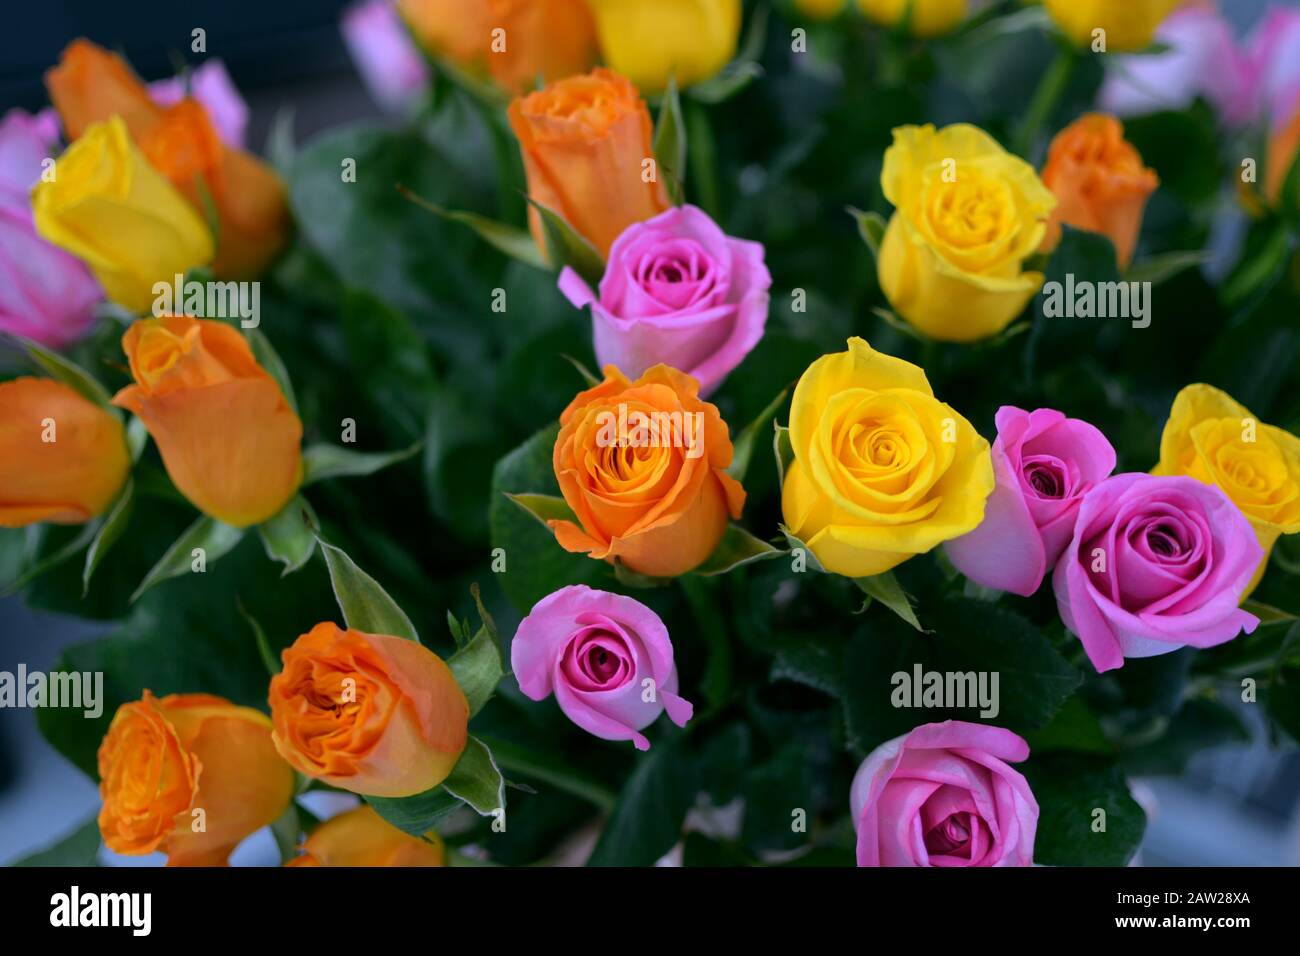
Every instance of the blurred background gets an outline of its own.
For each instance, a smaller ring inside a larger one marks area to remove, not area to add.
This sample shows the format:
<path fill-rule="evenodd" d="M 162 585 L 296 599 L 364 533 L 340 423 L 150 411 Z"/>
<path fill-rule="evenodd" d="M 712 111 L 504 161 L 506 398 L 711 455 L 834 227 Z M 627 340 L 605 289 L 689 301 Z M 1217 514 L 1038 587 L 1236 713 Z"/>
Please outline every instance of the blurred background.
<path fill-rule="evenodd" d="M 301 143 L 323 130 L 359 118 L 381 118 L 381 113 L 352 64 L 338 25 L 349 4 L 340 0 L 277 0 L 273 3 L 196 0 L 183 4 L 135 0 L 129 4 L 54 2 L 18 5 L 6 11 L 6 30 L 0 33 L 0 113 L 17 106 L 35 112 L 48 104 L 40 78 L 69 40 L 81 35 L 124 54 L 146 81 L 171 76 L 187 57 L 192 30 L 201 26 L 207 35 L 207 56 L 221 58 L 249 106 L 248 146 L 261 153 L 275 118 L 292 109 L 294 138 Z M 1271 746 L 1255 709 L 1242 706 L 1241 718 L 1253 729 L 1253 743 L 1229 745 L 1197 754 L 1182 777 L 1133 780 L 1134 794 L 1150 815 L 1144 847 L 1134 863 L 1153 866 L 1300 865 L 1300 751 Z M 100 802 L 94 785 L 41 738 L 33 711 L 0 709 L 0 866 L 54 842 L 96 810 Z M 31 610 L 14 598 L 0 600 L 0 671 L 14 672 L 21 661 L 29 671 L 50 670 L 63 647 L 104 634 L 110 626 Z M 1244 35 L 1264 13 L 1268 0 L 1223 0 L 1220 6 Z M 231 863 L 275 865 L 278 859 L 272 839 L 263 833 L 240 848 Z M 101 862 L 118 865 L 150 865 L 162 857 L 125 858 L 102 849 Z"/>

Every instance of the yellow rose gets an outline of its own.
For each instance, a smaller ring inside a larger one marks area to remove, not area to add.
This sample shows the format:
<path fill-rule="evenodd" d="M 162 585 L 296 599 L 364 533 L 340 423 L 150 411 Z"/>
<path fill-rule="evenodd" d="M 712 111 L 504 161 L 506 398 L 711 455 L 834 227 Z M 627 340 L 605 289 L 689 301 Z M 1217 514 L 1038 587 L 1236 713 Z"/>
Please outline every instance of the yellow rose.
<path fill-rule="evenodd" d="M 171 282 L 175 276 L 210 262 L 214 255 L 214 240 L 206 224 L 174 186 L 150 165 L 132 141 L 121 118 L 116 116 L 104 122 L 92 124 L 56 161 L 54 179 L 37 183 L 31 194 L 36 230 L 42 237 L 87 262 L 111 300 L 135 312 L 145 312 L 152 303 L 154 282 Z"/>
<path fill-rule="evenodd" d="M 741 0 L 588 0 L 596 16 L 599 40 L 606 64 L 645 91 L 656 92 L 664 90 L 671 75 L 681 88 L 712 77 L 731 60 L 735 53 L 741 25 Z"/>
<path fill-rule="evenodd" d="M 1105 30 L 1105 52 L 1118 52 L 1140 50 L 1150 45 L 1158 27 L 1171 12 L 1185 0 L 1044 0 L 1044 6 L 1059 28 L 1076 44 L 1083 47 L 1090 47 L 1094 41 L 1093 30 Z"/>
<path fill-rule="evenodd" d="M 950 31 L 964 20 L 967 12 L 967 0 L 857 0 L 858 9 L 869 19 L 886 26 L 894 26 L 900 23 L 910 10 L 910 18 L 907 22 L 909 32 L 914 36 L 927 38 L 941 35 Z"/>
<path fill-rule="evenodd" d="M 1191 384 L 1176 396 L 1162 435 L 1159 462 L 1152 472 L 1157 475 L 1187 475 L 1220 488 L 1250 521 L 1265 555 L 1247 593 L 1257 585 L 1267 565 L 1268 556 L 1280 535 L 1300 532 L 1300 438 L 1282 429 L 1261 423 L 1251 412 L 1221 390 L 1205 384 Z"/>
<path fill-rule="evenodd" d="M 928 125 L 895 128 L 893 145 L 885 152 L 882 179 L 883 194 L 896 208 L 879 249 L 878 272 L 880 287 L 896 311 L 925 335 L 944 341 L 969 342 L 997 334 L 1019 315 L 1043 284 L 1042 273 L 1022 271 L 1022 261 L 1036 251 L 1044 236 L 1046 221 L 1056 202 L 1028 163 L 1006 152 L 988 134 L 973 126 L 958 123 L 938 130 Z"/>
<path fill-rule="evenodd" d="M 983 519 L 985 503 L 995 484 L 989 445 L 959 413 L 936 399 L 921 367 L 873 350 L 865 340 L 855 337 L 848 340 L 848 351 L 820 357 L 800 378 L 793 397 L 790 416 L 790 437 L 795 459 L 786 474 L 782 495 L 783 518 L 790 532 L 806 543 L 825 570 L 855 578 L 884 573 L 911 557 L 974 529 Z"/>

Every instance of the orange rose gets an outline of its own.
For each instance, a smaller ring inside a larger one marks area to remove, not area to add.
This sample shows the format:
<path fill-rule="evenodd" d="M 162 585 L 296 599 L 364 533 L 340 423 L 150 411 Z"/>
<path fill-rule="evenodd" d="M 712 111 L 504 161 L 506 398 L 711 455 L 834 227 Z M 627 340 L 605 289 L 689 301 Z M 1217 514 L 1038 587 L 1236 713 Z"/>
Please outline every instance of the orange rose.
<path fill-rule="evenodd" d="M 276 746 L 288 762 L 305 775 L 360 794 L 400 798 L 421 793 L 440 784 L 456 764 L 467 742 L 468 702 L 444 660 L 413 640 L 343 629 L 323 621 L 282 653 L 283 670 L 271 680 L 269 695 Z"/>
<path fill-rule="evenodd" d="M 118 114 L 124 119 L 132 139 L 154 167 L 167 176 L 201 214 L 205 212 L 204 190 L 215 208 L 219 227 L 218 247 L 212 270 L 220 277 L 249 278 L 263 271 L 280 251 L 288 238 L 289 218 L 284 185 L 271 168 L 244 151 L 228 147 L 220 141 L 204 108 L 191 98 L 164 109 L 151 101 L 147 90 L 122 59 L 85 40 L 76 40 L 65 49 L 59 65 L 46 73 L 46 85 L 69 137 L 78 138 L 88 125 Z"/>
<path fill-rule="evenodd" d="M 715 406 L 699 399 L 696 379 L 662 364 L 652 368 L 632 383 L 613 365 L 608 365 L 604 382 L 579 394 L 564 411 L 553 453 L 553 468 L 564 497 L 580 524 L 565 520 L 548 521 L 562 547 L 571 552 L 588 552 L 593 558 L 620 561 L 632 571 L 661 578 L 682 574 L 701 564 L 716 548 L 731 518 L 739 518 L 746 497 L 742 485 L 725 472 L 734 454 L 727 427 Z"/>
<path fill-rule="evenodd" d="M 520 143 L 531 198 L 559 213 L 603 255 L 628 225 L 648 219 L 669 208 L 668 196 L 656 170 L 653 182 L 643 178 L 643 161 L 653 157 L 652 126 L 647 107 L 627 78 L 599 67 L 588 74 L 561 79 L 542 90 L 514 100 L 509 107 L 510 123 Z M 529 212 L 534 238 L 543 249 L 540 218 L 535 209 Z"/>
<path fill-rule="evenodd" d="M 63 383 L 48 379 L 26 377 L 0 383 L 0 527 L 18 527 L 38 522 L 73 524 L 85 522 L 103 512 L 116 498 L 131 468 L 123 427 L 116 418 Z"/>
<path fill-rule="evenodd" d="M 326 820 L 314 830 L 305 842 L 302 855 L 288 862 L 286 866 L 305 867 L 438 867 L 446 865 L 445 846 L 436 831 L 431 831 L 422 838 L 410 835 L 388 823 L 368 804 Z"/>
<path fill-rule="evenodd" d="M 120 706 L 97 753 L 102 805 L 98 821 L 105 844 L 117 853 L 139 855 L 161 850 L 168 855 L 168 865 L 225 865 L 232 849 L 248 835 L 276 820 L 291 803 L 295 787 L 294 774 L 272 746 L 270 721 L 261 712 L 206 694 L 170 695 L 159 699 L 146 690 L 141 700 Z"/>
<path fill-rule="evenodd" d="M 1272 204 L 1278 203 L 1287 177 L 1300 149 L 1300 109 L 1297 109 L 1287 124 L 1274 132 L 1269 140 L 1266 157 L 1264 194 Z"/>
<path fill-rule="evenodd" d="M 1123 138 L 1123 126 L 1117 118 L 1105 114 L 1086 114 L 1056 135 L 1049 148 L 1048 160 L 1041 179 L 1058 200 L 1041 247 L 1043 251 L 1053 250 L 1060 239 L 1062 224 L 1105 235 L 1114 243 L 1119 268 L 1126 268 L 1132 259 L 1147 199 L 1160 183 L 1156 173 L 1144 166 L 1136 149 Z"/>
<path fill-rule="evenodd" d="M 199 510 L 237 528 L 258 524 L 275 515 L 296 493 L 302 478 L 301 450 L 302 424 L 275 380 L 257 363 L 247 342 L 236 329 L 220 321 L 171 316 L 136 321 L 125 334 L 122 342 L 135 383 L 119 391 L 112 402 L 139 415 L 158 447 L 172 482 Z"/>

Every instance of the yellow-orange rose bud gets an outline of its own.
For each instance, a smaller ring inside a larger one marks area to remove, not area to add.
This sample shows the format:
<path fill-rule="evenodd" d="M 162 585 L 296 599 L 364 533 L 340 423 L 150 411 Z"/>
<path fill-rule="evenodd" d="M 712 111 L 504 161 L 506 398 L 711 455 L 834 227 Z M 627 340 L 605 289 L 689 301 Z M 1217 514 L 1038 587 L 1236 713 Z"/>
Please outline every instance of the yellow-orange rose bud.
<path fill-rule="evenodd" d="M 1140 50 L 1150 45 L 1159 26 L 1184 0 L 1043 0 L 1043 5 L 1062 32 L 1080 47 L 1094 48 L 1099 52 L 1122 52 Z M 1102 40 L 1104 34 L 1105 47 L 1093 46 Z"/>
<path fill-rule="evenodd" d="M 1108 236 L 1114 245 L 1120 269 L 1126 268 L 1131 261 L 1137 242 L 1147 199 L 1160 183 L 1156 173 L 1144 165 L 1136 149 L 1123 138 L 1123 125 L 1116 117 L 1104 114 L 1086 114 L 1057 134 L 1050 145 L 1042 181 L 1057 199 L 1042 245 L 1043 252 L 1053 250 L 1060 240 L 1062 224 Z"/>
<path fill-rule="evenodd" d="M 647 107 L 627 78 L 599 67 L 588 74 L 569 77 L 512 102 L 509 109 L 510 124 L 520 143 L 530 198 L 559 213 L 604 256 L 618 236 L 631 224 L 651 218 L 669 207 L 667 194 L 653 161 L 652 126 Z M 530 209 L 530 224 L 539 248 L 544 248 L 539 213 Z"/>
<path fill-rule="evenodd" d="M 140 417 L 160 451 L 166 469 L 176 487 L 201 511 L 237 528 L 258 524 L 275 515 L 296 493 L 302 478 L 301 448 L 302 425 L 277 383 L 258 363 L 244 337 L 234 328 L 217 320 L 199 320 L 186 315 L 136 321 L 121 340 L 135 383 L 121 390 L 112 401 Z"/>
<path fill-rule="evenodd" d="M 1186 386 L 1176 396 L 1162 434 L 1159 462 L 1152 472 L 1157 475 L 1187 475 L 1220 488 L 1248 519 L 1266 553 L 1246 594 L 1257 585 L 1267 565 L 1269 556 L 1280 535 L 1300 532 L 1300 438 L 1281 428 L 1262 423 L 1247 409 L 1222 390 L 1200 383 Z"/>
<path fill-rule="evenodd" d="M 445 845 L 436 831 L 430 831 L 422 838 L 408 834 L 388 823 L 368 804 L 343 813 L 320 824 L 306 839 L 301 855 L 289 861 L 285 866 L 306 867 L 439 867 L 446 865 Z"/>
<path fill-rule="evenodd" d="M 271 680 L 269 695 L 276 747 L 295 769 L 308 776 L 356 793 L 384 797 L 403 797 L 421 793 L 442 783 L 459 759 L 467 741 L 468 702 L 445 661 L 417 642 L 393 636 L 368 634 L 323 621 L 282 653 L 283 670 Z"/>
<path fill-rule="evenodd" d="M 122 119 L 118 116 L 92 125 L 57 159 L 54 179 L 40 181 L 32 190 L 33 218 L 39 235 L 83 260 L 91 268 L 110 299 L 137 313 L 147 310 L 153 298 L 152 285 L 211 262 L 214 254 L 213 238 L 203 219 L 165 177 L 152 167 L 132 140 Z"/>
<path fill-rule="evenodd" d="M 928 38 L 948 33 L 964 20 L 967 12 L 967 0 L 857 0 L 858 9 L 869 19 L 884 26 L 894 27 L 904 22 L 904 17 L 909 17 L 906 22 L 908 32 L 917 37 Z"/>
<path fill-rule="evenodd" d="M 105 844 L 119 854 L 138 855 L 159 851 L 168 854 L 168 865 L 224 865 L 234 847 L 248 835 L 276 820 L 290 804 L 296 786 L 292 769 L 275 751 L 271 738 L 271 723 L 263 713 L 205 694 L 171 695 L 158 699 L 146 690 L 142 700 L 120 706 L 97 753 L 102 805 L 98 822 Z"/>
<path fill-rule="evenodd" d="M 105 511 L 116 498 L 131 468 L 123 427 L 116 417 L 64 384 L 50 379 L 25 377 L 0 383 L 0 527 L 18 527 L 38 522 L 69 524 L 83 523 Z"/>
<path fill-rule="evenodd" d="M 711 77 L 720 71 L 735 55 L 741 26 L 742 0 L 590 0 L 597 22 L 601 50 L 608 65 L 643 90 L 656 93 L 666 88 L 670 77 L 682 88 Z"/>
<path fill-rule="evenodd" d="M 739 518 L 746 496 L 741 484 L 725 472 L 734 453 L 728 429 L 715 406 L 699 399 L 697 380 L 670 367 L 658 364 L 632 383 L 614 365 L 608 365 L 603 382 L 579 394 L 563 412 L 553 452 L 553 468 L 565 500 L 579 521 L 548 520 L 561 546 L 571 552 L 587 552 L 593 558 L 620 562 L 635 573 L 666 578 L 691 571 L 711 555 L 725 532 L 730 518 Z"/>
<path fill-rule="evenodd" d="M 61 55 L 59 64 L 46 72 L 45 82 L 51 101 L 59 114 L 65 136 L 70 142 L 79 139 L 91 125 L 114 115 L 121 116 L 130 130 L 142 129 L 155 118 L 161 108 L 150 97 L 147 89 L 123 58 L 83 38 L 70 42 Z"/>

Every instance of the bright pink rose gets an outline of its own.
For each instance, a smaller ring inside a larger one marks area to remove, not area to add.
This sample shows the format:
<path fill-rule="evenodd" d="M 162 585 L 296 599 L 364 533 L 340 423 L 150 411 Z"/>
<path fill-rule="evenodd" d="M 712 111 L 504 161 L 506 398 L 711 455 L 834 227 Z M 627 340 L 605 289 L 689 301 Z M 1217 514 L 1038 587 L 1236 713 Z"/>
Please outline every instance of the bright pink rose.
<path fill-rule="evenodd" d="M 44 116 L 33 117 L 14 108 L 0 120 L 0 331 L 24 336 L 52 348 L 62 348 L 84 335 L 94 321 L 96 304 L 103 298 L 102 291 L 90 272 L 79 260 L 37 236 L 31 214 L 29 191 L 42 175 L 44 160 L 57 155 L 57 125 Z"/>
<path fill-rule="evenodd" d="M 1247 82 L 1253 108 L 1252 117 L 1265 116 L 1273 127 L 1280 127 L 1292 116 L 1300 100 L 1300 9 L 1273 5 L 1257 26 L 1246 45 Z"/>
<path fill-rule="evenodd" d="M 243 148 L 249 115 L 249 109 L 221 61 L 216 59 L 208 59 L 192 71 L 189 77 L 190 95 L 205 108 L 222 141 L 232 147 Z M 185 85 L 181 76 L 148 83 L 149 96 L 161 106 L 173 105 L 185 97 Z"/>
<path fill-rule="evenodd" d="M 1085 496 L 1078 513 L 1074 535 L 1055 570 L 1053 584 L 1061 616 L 1068 629 L 1079 637 L 1089 658 L 1099 672 L 1122 666 L 1125 657 L 1146 657 L 1171 652 L 1183 646 L 1210 647 L 1254 631 L 1260 621 L 1238 606 L 1264 554 L 1248 521 L 1220 489 L 1185 476 L 1156 476 L 1128 473 L 1106 479 Z"/>
<path fill-rule="evenodd" d="M 428 69 L 420 53 L 413 43 L 391 0 L 365 0 L 348 8 L 342 16 L 341 29 L 347 48 L 366 86 L 377 103 L 386 110 L 400 112 L 410 107 L 427 87 L 430 80 Z"/>
<path fill-rule="evenodd" d="M 911 867 L 1032 866 L 1039 807 L 1024 777 L 1006 763 L 1024 761 L 1030 753 L 1027 743 L 1018 735 L 998 727 L 962 721 L 951 720 L 921 726 L 876 748 L 860 765 L 851 787 L 851 810 L 857 836 L 857 862 L 859 866 Z"/>
<path fill-rule="evenodd" d="M 1094 426 L 1047 408 L 1028 412 L 1013 406 L 1002 406 L 995 417 L 998 435 L 991 449 L 997 484 L 986 505 L 984 520 L 974 531 L 946 543 L 945 550 L 953 564 L 968 578 L 985 587 L 1027 596 L 1033 595 L 1070 540 L 1078 507 L 1085 493 L 1112 472 L 1117 461 L 1113 447 Z"/>
<path fill-rule="evenodd" d="M 577 308 L 592 307 L 595 353 L 600 366 L 613 363 L 632 380 L 660 362 L 689 374 L 699 381 L 701 395 L 708 395 L 738 365 L 762 337 L 767 318 L 771 281 L 761 244 L 727 237 L 703 210 L 687 205 L 670 209 L 649 220 L 629 226 L 613 244 L 597 298 L 590 286 L 568 267 L 561 273 L 559 288 Z"/>
<path fill-rule="evenodd" d="M 574 723 L 595 736 L 608 740 L 632 740 L 639 751 L 649 749 L 649 742 L 639 731 L 654 721 L 665 709 L 673 723 L 683 727 L 693 714 L 693 706 L 677 694 L 678 681 L 669 634 L 659 617 L 648 607 L 629 597 L 576 585 L 559 590 L 540 600 L 518 626 L 511 649 L 512 668 L 524 694 L 534 700 L 543 700 L 553 692 L 561 709 Z"/>

